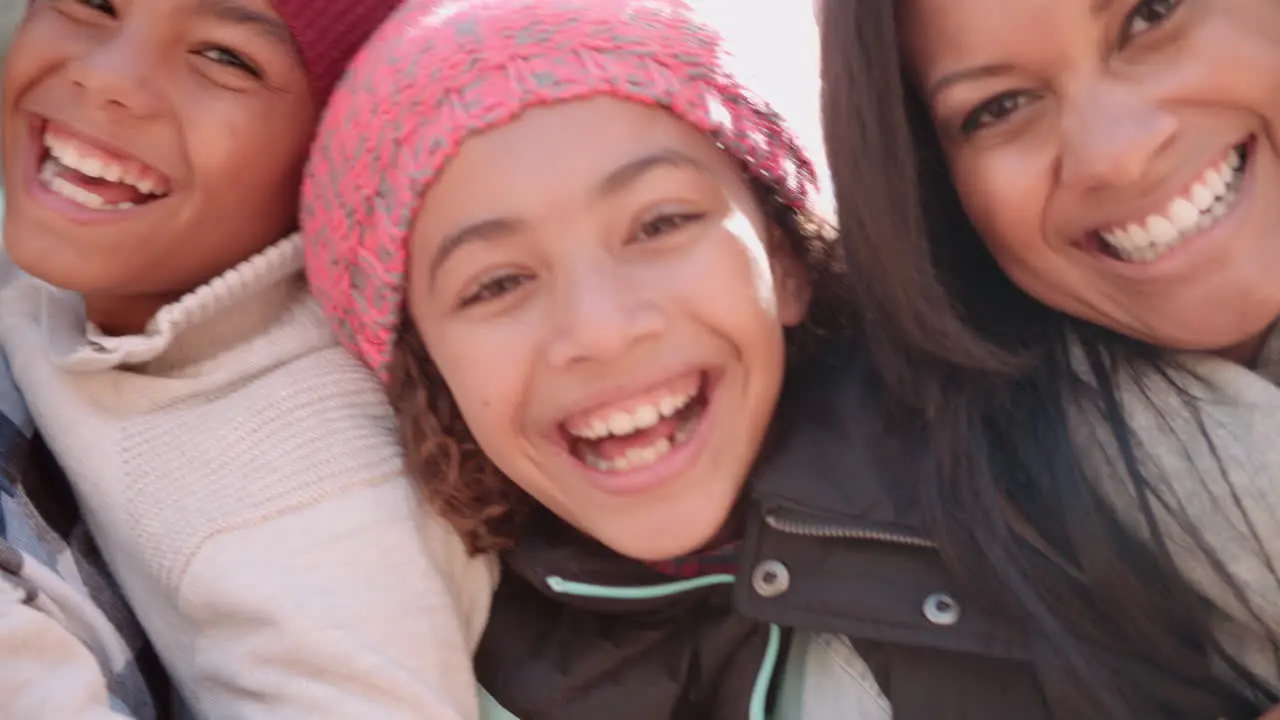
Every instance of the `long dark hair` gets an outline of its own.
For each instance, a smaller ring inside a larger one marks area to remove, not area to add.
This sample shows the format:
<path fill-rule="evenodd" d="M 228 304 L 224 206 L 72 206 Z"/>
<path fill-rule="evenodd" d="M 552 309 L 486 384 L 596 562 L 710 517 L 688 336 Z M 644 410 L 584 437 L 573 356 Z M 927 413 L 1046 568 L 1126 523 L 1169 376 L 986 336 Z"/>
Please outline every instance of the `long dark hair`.
<path fill-rule="evenodd" d="M 939 471 L 920 492 L 930 528 L 951 568 L 977 591 L 1025 617 L 1035 639 L 1035 660 L 1049 705 L 1059 718 L 1257 718 L 1277 697 L 1216 641 L 1210 627 L 1211 608 L 1177 573 L 1155 517 L 1170 512 L 1197 542 L 1217 573 L 1249 605 L 1192 524 L 1143 471 L 1142 449 L 1127 424 L 1118 384 L 1122 379 L 1155 378 L 1177 391 L 1192 413 L 1195 407 L 1181 377 L 1158 350 L 1084 323 L 1038 303 L 1011 283 L 989 255 L 955 195 L 929 116 L 904 77 L 899 56 L 894 3 L 883 0 L 828 0 L 822 14 L 824 121 L 843 247 L 858 308 L 857 324 L 882 378 L 886 414 L 892 421 L 930 435 Z M 1112 476 L 1102 477 L 1085 462 L 1071 427 L 1075 404 L 1090 406 L 1122 457 Z M 1135 499 L 1135 522 L 1121 522 L 1101 487 L 1118 488 Z M 1082 381 L 1081 363 L 1093 377 Z"/>

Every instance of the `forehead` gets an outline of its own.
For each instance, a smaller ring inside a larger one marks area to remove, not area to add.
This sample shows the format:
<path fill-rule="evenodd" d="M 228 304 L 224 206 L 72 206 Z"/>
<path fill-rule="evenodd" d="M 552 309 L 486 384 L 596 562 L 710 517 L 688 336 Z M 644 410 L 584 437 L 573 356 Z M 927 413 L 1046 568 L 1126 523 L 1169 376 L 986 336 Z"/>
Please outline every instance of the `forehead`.
<path fill-rule="evenodd" d="M 133 0 L 133 8 L 151 13 L 164 12 L 170 24 L 185 21 L 208 21 L 235 26 L 296 50 L 293 35 L 284 19 L 269 0 Z"/>
<path fill-rule="evenodd" d="M 899 31 L 909 64 L 916 73 L 942 63 L 987 59 L 998 61 L 1004 56 L 1041 51 L 1066 36 L 1082 21 L 1093 23 L 1091 5 L 1100 0 L 963 0 L 898 0 L 902 18 Z"/>

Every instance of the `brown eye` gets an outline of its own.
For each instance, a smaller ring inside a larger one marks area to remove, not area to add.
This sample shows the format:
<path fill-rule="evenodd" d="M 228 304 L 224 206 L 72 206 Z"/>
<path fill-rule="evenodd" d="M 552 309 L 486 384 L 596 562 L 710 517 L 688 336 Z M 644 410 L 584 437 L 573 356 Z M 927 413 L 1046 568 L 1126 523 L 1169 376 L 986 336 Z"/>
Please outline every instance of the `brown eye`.
<path fill-rule="evenodd" d="M 492 278 L 486 281 L 460 301 L 459 306 L 464 308 L 501 297 L 521 287 L 530 279 L 526 276 L 514 274 L 507 274 Z"/>
<path fill-rule="evenodd" d="M 242 71 L 256 78 L 262 78 L 262 73 L 254 66 L 237 53 L 222 47 L 211 47 L 196 53 L 202 57 L 222 66 Z"/>
<path fill-rule="evenodd" d="M 996 96 L 982 103 L 967 115 L 961 123 L 961 134 L 968 136 L 984 128 L 995 124 L 1011 116 L 1030 101 L 1030 96 L 1024 92 L 1008 92 Z"/>
<path fill-rule="evenodd" d="M 113 5 L 106 0 L 79 0 L 80 4 L 106 15 L 110 17 L 116 17 L 117 13 Z"/>
<path fill-rule="evenodd" d="M 1122 36 L 1123 43 L 1164 23 L 1182 5 L 1182 0 L 1142 0 L 1133 9 L 1128 16 Z"/>
<path fill-rule="evenodd" d="M 643 241 L 652 240 L 699 220 L 706 216 L 701 213 L 686 213 L 684 214 L 667 214 L 652 219 L 642 224 L 638 232 L 639 239 Z"/>

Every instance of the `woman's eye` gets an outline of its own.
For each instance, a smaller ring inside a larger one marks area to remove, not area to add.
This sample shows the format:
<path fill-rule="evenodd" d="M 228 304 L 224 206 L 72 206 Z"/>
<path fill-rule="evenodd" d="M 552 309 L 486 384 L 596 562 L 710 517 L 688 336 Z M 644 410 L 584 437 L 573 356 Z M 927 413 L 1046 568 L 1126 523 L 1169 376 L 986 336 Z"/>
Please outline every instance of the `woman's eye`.
<path fill-rule="evenodd" d="M 1140 0 L 1127 17 L 1122 36 L 1122 41 L 1127 41 L 1164 23 L 1182 4 L 1182 0 Z"/>
<path fill-rule="evenodd" d="M 102 16 L 113 19 L 117 17 L 117 10 L 109 0 L 66 0 L 65 2 L 57 1 L 51 3 L 73 18 L 87 19 L 87 15 Z"/>
<path fill-rule="evenodd" d="M 116 10 L 112 4 L 107 0 L 76 0 L 82 5 L 96 11 L 112 17 L 116 17 Z"/>
<path fill-rule="evenodd" d="M 961 133 L 967 136 L 1006 119 L 1020 109 L 1030 101 L 1030 96 L 1024 92 L 1007 92 L 992 98 L 982 103 L 965 117 L 961 124 Z"/>
<path fill-rule="evenodd" d="M 257 68 L 233 51 L 220 47 L 211 47 L 197 52 L 200 56 L 217 64 L 239 70 L 257 78 L 262 78 L 261 72 Z"/>
<path fill-rule="evenodd" d="M 656 217 L 643 223 L 638 230 L 638 239 L 644 241 L 651 240 L 681 228 L 706 216 L 702 213 L 684 213 L 682 214 L 668 214 Z"/>
<path fill-rule="evenodd" d="M 489 279 L 483 283 L 475 290 L 463 298 L 460 303 L 460 307 L 464 308 L 498 298 L 519 288 L 531 279 L 527 276 L 514 274 L 508 274 Z"/>

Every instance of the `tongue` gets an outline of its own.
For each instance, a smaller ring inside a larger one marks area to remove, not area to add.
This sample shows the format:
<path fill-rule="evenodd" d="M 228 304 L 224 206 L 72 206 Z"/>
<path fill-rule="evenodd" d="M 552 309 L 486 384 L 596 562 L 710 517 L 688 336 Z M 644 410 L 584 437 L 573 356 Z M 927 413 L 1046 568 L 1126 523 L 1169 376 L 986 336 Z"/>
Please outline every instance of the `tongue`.
<path fill-rule="evenodd" d="M 646 448 L 657 442 L 660 438 L 669 437 L 674 434 L 677 426 L 677 420 L 673 418 L 664 418 L 654 426 L 624 437 L 610 437 L 594 442 L 592 450 L 594 454 L 603 459 L 611 461 L 625 456 L 628 450 Z"/>
<path fill-rule="evenodd" d="M 106 203 L 114 205 L 123 203 L 140 204 L 152 198 L 136 188 L 126 183 L 113 182 L 89 176 L 67 167 L 59 165 L 57 176 L 103 199 Z"/>

